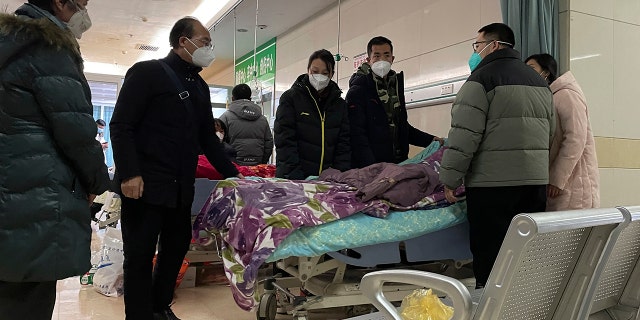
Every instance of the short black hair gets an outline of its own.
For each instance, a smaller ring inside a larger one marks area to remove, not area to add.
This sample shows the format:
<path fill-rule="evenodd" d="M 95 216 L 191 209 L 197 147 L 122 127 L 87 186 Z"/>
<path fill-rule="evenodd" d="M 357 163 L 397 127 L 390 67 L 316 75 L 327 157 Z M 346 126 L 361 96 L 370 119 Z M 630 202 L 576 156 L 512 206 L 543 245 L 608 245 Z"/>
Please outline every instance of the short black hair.
<path fill-rule="evenodd" d="M 544 53 L 542 54 L 536 54 L 532 55 L 525 59 L 525 63 L 532 59 L 536 61 L 540 66 L 542 70 L 548 72 L 547 80 L 550 85 L 553 82 L 557 79 L 557 63 L 555 59 L 550 54 Z"/>
<path fill-rule="evenodd" d="M 250 87 L 246 84 L 242 83 L 244 84 L 239 84 L 235 86 L 232 90 L 232 100 L 245 99 L 251 99 L 252 91 Z"/>
<path fill-rule="evenodd" d="M 375 45 L 381 45 L 388 44 L 390 47 L 392 55 L 393 53 L 393 46 L 391 40 L 385 37 L 381 36 L 376 36 L 369 41 L 367 45 L 367 56 L 370 57 L 372 51 L 372 47 Z"/>
<path fill-rule="evenodd" d="M 325 49 L 321 49 L 312 53 L 310 57 L 308 63 L 307 70 L 309 69 L 311 65 L 313 60 L 317 59 L 321 59 L 326 65 L 327 69 L 328 69 L 330 74 L 334 74 L 333 73 L 335 69 L 335 59 L 332 53 L 329 51 Z"/>
<path fill-rule="evenodd" d="M 193 37 L 194 29 L 194 23 L 199 21 L 193 17 L 184 17 L 176 22 L 172 28 L 170 32 L 169 41 L 170 39 L 170 44 L 174 49 L 179 48 L 179 39 L 183 36 L 189 38 Z"/>
<path fill-rule="evenodd" d="M 218 118 L 214 118 L 214 130 L 215 128 L 215 124 L 219 125 L 220 127 L 223 131 L 225 136 L 224 141 L 227 142 L 228 134 L 228 129 L 226 125 L 222 120 Z"/>
<path fill-rule="evenodd" d="M 32 4 L 40 8 L 41 9 L 45 10 L 53 15 L 55 14 L 54 10 L 53 9 L 53 0 L 28 0 L 28 3 Z M 63 4 L 67 4 L 65 3 L 69 1 L 67 0 L 62 0 Z"/>
<path fill-rule="evenodd" d="M 96 122 L 97 125 L 102 126 L 106 126 L 106 122 L 102 119 L 97 119 Z"/>
<path fill-rule="evenodd" d="M 508 43 L 512 48 L 515 44 L 515 38 L 514 34 L 512 30 L 508 25 L 501 23 L 492 23 L 481 28 L 477 33 L 484 33 L 485 38 L 488 40 L 495 40 Z"/>

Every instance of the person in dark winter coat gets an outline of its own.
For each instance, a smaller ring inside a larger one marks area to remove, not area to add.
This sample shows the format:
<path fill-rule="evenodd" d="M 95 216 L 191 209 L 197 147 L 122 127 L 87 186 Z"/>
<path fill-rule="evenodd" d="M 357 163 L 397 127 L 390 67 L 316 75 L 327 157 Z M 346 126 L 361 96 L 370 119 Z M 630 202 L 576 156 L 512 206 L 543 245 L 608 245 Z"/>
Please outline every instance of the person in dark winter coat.
<path fill-rule="evenodd" d="M 110 125 L 117 179 L 121 187 L 122 201 L 121 218 L 124 247 L 124 295 L 126 319 L 177 319 L 170 308 L 173 297 L 176 279 L 191 240 L 191 207 L 194 195 L 194 183 L 199 151 L 202 150 L 208 159 L 225 177 L 242 176 L 223 154 L 222 146 L 215 133 L 208 86 L 198 73 L 214 61 L 213 47 L 209 31 L 197 20 L 188 17 L 176 21 L 170 33 L 169 39 L 173 48 L 165 59 L 138 62 L 127 71 Z M 152 277 L 152 262 L 156 249 L 158 244 L 158 257 Z"/>
<path fill-rule="evenodd" d="M 228 135 L 224 137 L 233 147 L 238 152 L 234 161 L 240 165 L 250 166 L 268 163 L 273 151 L 273 137 L 267 119 L 263 116 L 261 107 L 251 101 L 251 88 L 246 84 L 239 84 L 232 89 L 232 102 L 229 106 L 229 109 L 219 118 L 226 124 Z"/>
<path fill-rule="evenodd" d="M 398 73 L 390 69 L 394 59 L 392 42 L 384 37 L 379 36 L 371 39 L 367 46 L 368 61 L 361 65 L 357 72 L 353 74 L 349 82 L 349 89 L 346 97 L 349 113 L 352 153 L 352 167 L 359 168 L 381 162 L 400 163 L 408 158 L 409 144 L 427 148 L 433 141 L 439 141 L 442 145 L 443 139 L 421 131 L 409 124 L 404 95 L 404 81 L 402 72 Z"/>
<path fill-rule="evenodd" d="M 216 135 L 219 139 L 223 146 L 224 153 L 230 161 L 234 162 L 237 156 L 237 152 L 235 148 L 227 142 L 229 138 L 228 130 L 226 125 L 220 118 L 214 118 L 214 124 Z"/>
<path fill-rule="evenodd" d="M 90 269 L 90 247 L 91 235 L 89 206 L 95 197 L 108 189 L 109 181 L 101 146 L 95 139 L 97 129 L 93 117 L 89 86 L 83 74 L 83 66 L 78 44 L 66 23 L 77 13 L 84 10 L 85 1 L 40 0 L 22 5 L 14 14 L 0 14 L 0 274 L 0 319 L 51 319 L 56 297 L 56 280 L 83 274 Z"/>
<path fill-rule="evenodd" d="M 276 177 L 291 179 L 304 179 L 309 176 L 316 176 L 329 167 L 343 171 L 350 169 L 351 153 L 350 149 L 348 116 L 345 102 L 341 97 L 341 91 L 335 82 L 331 80 L 334 73 L 335 63 L 333 56 L 329 51 L 323 49 L 315 52 L 309 58 L 307 73 L 299 76 L 291 88 L 283 93 L 280 99 L 280 103 L 277 109 L 274 129 L 276 150 Z"/>

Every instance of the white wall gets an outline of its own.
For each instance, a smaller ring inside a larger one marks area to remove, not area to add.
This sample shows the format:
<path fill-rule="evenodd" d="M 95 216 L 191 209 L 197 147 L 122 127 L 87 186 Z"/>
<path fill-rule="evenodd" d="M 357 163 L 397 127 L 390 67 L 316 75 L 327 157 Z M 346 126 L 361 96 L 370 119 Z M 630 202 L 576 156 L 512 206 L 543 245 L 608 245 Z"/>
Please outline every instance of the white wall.
<path fill-rule="evenodd" d="M 484 25 L 502 20 L 498 0 L 443 0 L 439 1 L 409 0 L 394 2 L 379 0 L 344 0 L 340 9 L 340 53 L 350 58 L 365 52 L 367 43 L 372 37 L 380 35 L 386 36 L 393 42 L 395 59 L 393 70 L 405 72 L 406 87 L 410 87 L 468 74 L 467 60 L 472 51 L 471 45 L 478 29 Z M 337 54 L 338 28 L 338 8 L 336 2 L 336 6 L 322 13 L 277 38 L 277 60 L 276 87 L 279 92 L 290 88 L 296 77 L 306 71 L 308 57 L 314 51 L 323 48 Z M 337 62 L 338 82 L 343 91 L 348 90 L 348 80 L 354 70 L 351 60 Z"/>
<path fill-rule="evenodd" d="M 640 0 L 566 0 L 561 7 L 561 20 L 566 28 L 560 40 L 566 44 L 561 55 L 565 60 L 581 86 L 586 96 L 589 109 L 592 128 L 595 135 L 601 176 L 601 195 L 603 208 L 618 205 L 640 204 L 637 193 L 640 188 L 640 130 L 638 124 L 640 117 L 637 77 L 640 72 L 640 65 L 637 57 L 640 50 Z"/>

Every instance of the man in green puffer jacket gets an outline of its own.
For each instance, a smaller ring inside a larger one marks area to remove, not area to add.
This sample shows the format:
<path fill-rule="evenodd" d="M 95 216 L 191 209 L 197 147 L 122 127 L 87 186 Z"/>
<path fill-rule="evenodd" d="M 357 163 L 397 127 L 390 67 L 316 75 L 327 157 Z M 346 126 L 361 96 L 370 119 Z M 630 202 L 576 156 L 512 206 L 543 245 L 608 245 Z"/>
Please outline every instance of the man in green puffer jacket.
<path fill-rule="evenodd" d="M 95 196 L 107 190 L 109 180 L 101 146 L 95 139 L 97 129 L 93 118 L 89 86 L 83 74 L 82 60 L 77 43 L 71 32 L 73 23 L 65 24 L 76 14 L 85 15 L 84 5 L 87 1 L 31 0 L 16 11 L 15 15 L 0 13 L 0 319 L 51 319 L 56 297 L 56 280 L 86 273 L 90 268 L 90 248 L 91 234 L 89 205 Z"/>
<path fill-rule="evenodd" d="M 445 186 L 447 199 L 451 202 L 457 201 L 452 192 L 465 181 L 471 246 L 474 259 L 474 271 L 478 288 L 485 285 L 511 220 L 518 213 L 546 211 L 546 187 L 548 183 L 549 147 L 555 124 L 552 94 L 544 80 L 534 71 L 520 60 L 520 53 L 512 48 L 515 41 L 513 32 L 506 24 L 494 23 L 481 28 L 473 45 L 474 52 L 469 62 L 472 73 L 457 95 L 451 111 L 452 117 L 449 135 L 449 149 L 445 151 L 439 177 Z"/>

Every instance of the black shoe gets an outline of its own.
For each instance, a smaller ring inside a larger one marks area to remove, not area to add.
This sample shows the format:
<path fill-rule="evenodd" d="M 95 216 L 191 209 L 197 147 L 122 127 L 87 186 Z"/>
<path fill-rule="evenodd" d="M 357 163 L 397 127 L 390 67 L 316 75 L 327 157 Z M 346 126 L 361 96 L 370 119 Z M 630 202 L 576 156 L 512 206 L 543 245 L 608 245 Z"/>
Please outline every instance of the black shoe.
<path fill-rule="evenodd" d="M 159 312 L 154 312 L 153 316 L 154 318 L 154 320 L 180 320 L 172 311 L 170 308 L 168 308 L 164 310 Z"/>

